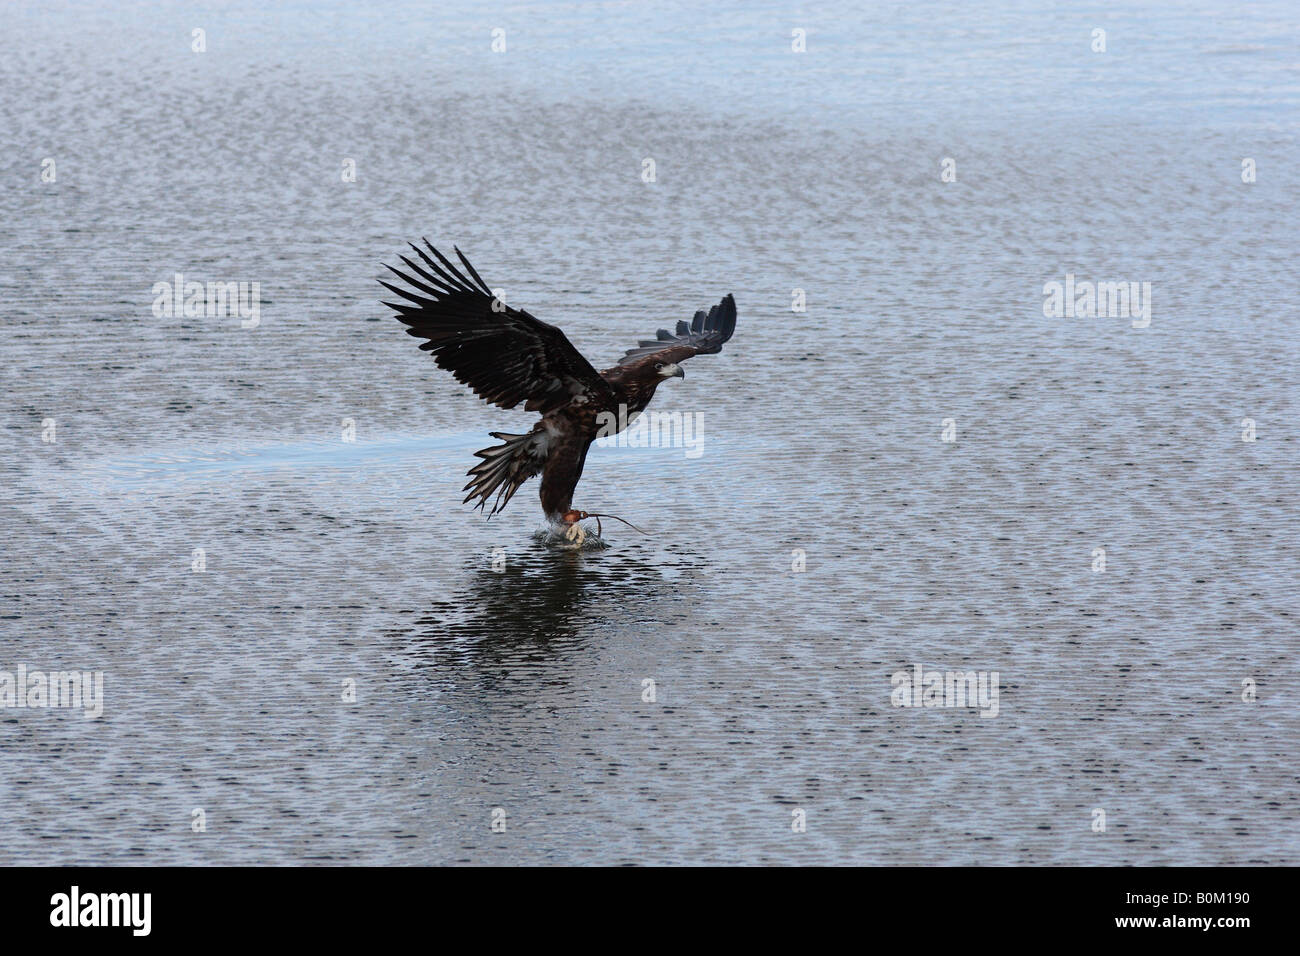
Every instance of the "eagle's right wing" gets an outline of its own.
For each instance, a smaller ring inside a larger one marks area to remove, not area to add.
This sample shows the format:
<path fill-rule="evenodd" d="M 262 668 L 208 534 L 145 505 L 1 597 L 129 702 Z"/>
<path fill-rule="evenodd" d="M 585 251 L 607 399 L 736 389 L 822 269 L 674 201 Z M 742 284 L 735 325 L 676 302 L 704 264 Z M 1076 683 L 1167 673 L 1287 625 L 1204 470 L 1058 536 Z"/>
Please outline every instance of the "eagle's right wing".
<path fill-rule="evenodd" d="M 524 400 L 526 410 L 548 413 L 584 395 L 587 402 L 608 402 L 609 386 L 559 329 L 499 301 L 460 251 L 453 247 L 468 277 L 425 240 L 437 263 L 414 244 L 410 245 L 424 264 L 399 256 L 414 276 L 385 266 L 414 290 L 410 291 L 380 280 L 381 284 L 407 302 L 385 302 L 408 327 L 407 334 L 427 340 L 418 347 L 433 354 L 436 362 L 484 399 L 503 408 L 513 408 Z"/>
<path fill-rule="evenodd" d="M 656 339 L 639 341 L 638 347 L 627 350 L 618 365 L 634 364 L 652 354 L 667 362 L 679 362 L 694 355 L 718 353 L 735 332 L 737 313 L 733 296 L 729 294 L 721 302 L 706 313 L 702 310 L 696 312 L 692 322 L 678 321 L 675 334 L 664 329 L 658 330 Z"/>

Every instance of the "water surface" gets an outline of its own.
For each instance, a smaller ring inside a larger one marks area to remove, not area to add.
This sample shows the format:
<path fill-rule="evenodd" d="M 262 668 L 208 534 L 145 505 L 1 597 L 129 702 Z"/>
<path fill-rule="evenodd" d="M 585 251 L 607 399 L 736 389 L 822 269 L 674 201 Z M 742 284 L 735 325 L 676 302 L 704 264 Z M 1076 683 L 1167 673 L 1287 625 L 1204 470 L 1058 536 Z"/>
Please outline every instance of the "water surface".
<path fill-rule="evenodd" d="M 1300 20 L 1291 4 L 1146 3 L 1067 10 L 1033 4 L 742 5 L 712 14 L 690 5 L 544 4 L 502 8 L 351 3 L 334 6 L 16 6 L 0 44 L 0 296 L 4 316 L 0 416 L 0 668 L 104 670 L 106 711 L 97 721 L 63 710 L 0 711 L 0 863 L 592 863 L 1227 864 L 1300 862 L 1296 640 L 1297 593 L 1295 179 Z M 574 504 L 627 517 L 652 534 L 606 523 L 607 549 L 574 551 L 541 541 L 535 482 L 489 523 L 460 503 L 463 474 L 491 430 L 523 431 L 533 416 L 485 407 L 422 354 L 380 304 L 379 267 L 417 236 L 460 246 L 508 301 L 558 325 L 601 368 L 638 339 L 734 292 L 741 325 L 722 355 L 694 358 L 653 407 L 702 416 L 703 455 L 674 448 L 594 448 Z M 914 666 L 1000 673 L 999 713 L 892 707 L 890 675 Z M 178 273 L 198 280 L 259 282 L 262 321 L 154 316 L 152 286 Z M 1152 319 L 1043 317 L 1043 286 L 1066 277 L 1152 283 Z M 789 51 L 793 28 L 807 29 L 808 52 Z M 1108 30 L 1106 54 L 1088 49 L 1096 26 Z"/>

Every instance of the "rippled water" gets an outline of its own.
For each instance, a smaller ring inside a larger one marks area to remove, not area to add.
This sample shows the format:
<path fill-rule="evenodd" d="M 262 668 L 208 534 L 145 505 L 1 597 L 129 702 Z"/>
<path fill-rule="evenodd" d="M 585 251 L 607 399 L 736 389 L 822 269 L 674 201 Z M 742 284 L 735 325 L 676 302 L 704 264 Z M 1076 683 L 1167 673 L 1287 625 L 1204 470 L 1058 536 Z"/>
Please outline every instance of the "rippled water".
<path fill-rule="evenodd" d="M 0 669 L 103 670 L 106 704 L 98 721 L 58 709 L 0 711 L 0 863 L 1300 863 L 1297 775 L 1296 191 L 1300 19 L 1292 5 L 1145 4 L 1072 13 L 1025 4 L 799 8 L 540 4 L 497 12 L 351 3 L 322 8 L 16 8 L 0 44 L 2 383 Z M 491 430 L 522 431 L 533 416 L 485 407 L 422 354 L 379 304 L 379 266 L 417 236 L 460 246 L 507 300 L 559 325 L 602 368 L 637 338 L 734 292 L 741 325 L 722 355 L 694 358 L 652 407 L 701 416 L 703 455 L 676 448 L 593 448 L 574 504 L 627 517 L 652 534 L 606 523 L 605 548 L 576 550 L 543 539 L 534 482 L 490 523 L 460 504 L 463 473 Z M 891 674 L 913 667 L 999 672 L 999 712 L 891 706 Z M 1152 283 L 1152 319 L 1043 317 L 1043 288 L 1063 277 Z M 152 286 L 186 278 L 260 283 L 261 321 L 154 316 Z M 807 29 L 808 52 L 789 52 L 793 28 Z M 1107 29 L 1107 53 L 1088 49 L 1096 26 Z M 206 28 L 206 53 L 191 52 L 192 28 Z M 940 182 L 942 158 L 955 159 L 957 182 Z"/>

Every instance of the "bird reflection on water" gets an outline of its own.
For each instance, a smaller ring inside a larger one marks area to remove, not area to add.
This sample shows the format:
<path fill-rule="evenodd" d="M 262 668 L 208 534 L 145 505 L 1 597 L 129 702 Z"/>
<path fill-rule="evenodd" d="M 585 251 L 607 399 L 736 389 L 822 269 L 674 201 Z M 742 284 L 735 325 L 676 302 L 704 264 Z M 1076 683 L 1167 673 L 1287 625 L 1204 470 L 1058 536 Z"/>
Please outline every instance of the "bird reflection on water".
<path fill-rule="evenodd" d="M 648 616 L 686 619 L 690 606 L 682 601 L 683 582 L 693 579 L 688 569 L 666 578 L 662 564 L 644 563 L 629 552 L 590 548 L 591 538 L 584 549 L 548 541 L 509 555 L 501 571 L 484 567 L 467 573 L 464 591 L 453 600 L 437 600 L 422 610 L 403 640 L 408 652 L 419 657 L 416 667 L 434 667 L 444 672 L 458 663 L 485 668 L 538 667 L 580 651 L 594 634 L 613 628 L 632 627 Z"/>

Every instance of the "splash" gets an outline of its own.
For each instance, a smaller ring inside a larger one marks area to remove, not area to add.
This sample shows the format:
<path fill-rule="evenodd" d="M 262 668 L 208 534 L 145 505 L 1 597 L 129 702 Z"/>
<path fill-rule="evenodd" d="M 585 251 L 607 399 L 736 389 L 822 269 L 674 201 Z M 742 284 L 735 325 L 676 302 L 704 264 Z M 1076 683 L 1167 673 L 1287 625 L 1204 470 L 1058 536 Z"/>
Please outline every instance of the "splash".
<path fill-rule="evenodd" d="M 613 546 L 589 526 L 578 523 L 567 525 L 556 522 L 534 532 L 533 541 L 553 549 L 580 552 L 586 552 L 604 550 Z"/>

